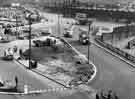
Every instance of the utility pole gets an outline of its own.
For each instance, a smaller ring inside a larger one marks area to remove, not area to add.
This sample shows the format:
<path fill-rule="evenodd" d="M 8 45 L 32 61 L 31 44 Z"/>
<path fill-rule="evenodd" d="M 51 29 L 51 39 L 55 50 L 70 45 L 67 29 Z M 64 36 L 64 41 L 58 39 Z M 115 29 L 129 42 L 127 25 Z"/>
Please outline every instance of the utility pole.
<path fill-rule="evenodd" d="M 59 37 L 61 33 L 60 32 L 60 21 L 59 23 L 60 20 L 60 16 L 58 11 L 58 35 Z"/>
<path fill-rule="evenodd" d="M 29 69 L 31 69 L 31 23 L 32 25 L 31 19 L 31 15 L 32 15 L 31 13 L 28 17 L 29 21 Z"/>
<path fill-rule="evenodd" d="M 90 43 L 91 45 L 90 38 L 90 29 L 92 22 L 93 21 L 89 21 L 89 25 L 88 34 L 88 63 L 89 65 L 90 55 Z"/>
<path fill-rule="evenodd" d="M 17 12 L 16 15 L 16 34 L 18 39 L 18 34 L 19 36 L 18 31 L 18 25 L 17 20 L 18 22 L 17 17 Z"/>
<path fill-rule="evenodd" d="M 16 20 L 16 32 L 17 38 L 19 34 L 18 33 L 18 25 L 17 21 L 18 23 L 17 16 L 17 7 L 21 6 L 20 5 L 19 3 L 12 3 L 12 6 L 15 7 L 15 11 L 16 15 L 15 14 Z"/>

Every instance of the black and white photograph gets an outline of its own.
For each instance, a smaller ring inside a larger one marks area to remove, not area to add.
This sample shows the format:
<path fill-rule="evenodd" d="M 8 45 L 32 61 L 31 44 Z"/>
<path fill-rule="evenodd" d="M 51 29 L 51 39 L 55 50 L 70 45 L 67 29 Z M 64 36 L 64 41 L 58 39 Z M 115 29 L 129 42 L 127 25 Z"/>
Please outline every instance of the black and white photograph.
<path fill-rule="evenodd" d="M 135 0 L 0 0 L 0 99 L 135 99 Z"/>

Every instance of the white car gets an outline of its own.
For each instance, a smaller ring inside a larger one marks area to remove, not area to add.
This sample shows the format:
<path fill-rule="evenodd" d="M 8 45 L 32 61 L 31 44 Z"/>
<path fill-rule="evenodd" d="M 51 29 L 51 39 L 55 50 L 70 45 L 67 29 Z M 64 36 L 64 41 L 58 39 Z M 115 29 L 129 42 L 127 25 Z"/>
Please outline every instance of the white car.
<path fill-rule="evenodd" d="M 70 27 L 72 28 L 65 28 L 64 30 L 64 34 L 63 32 L 64 37 L 68 37 L 72 38 L 74 31 L 73 30 L 73 26 Z"/>

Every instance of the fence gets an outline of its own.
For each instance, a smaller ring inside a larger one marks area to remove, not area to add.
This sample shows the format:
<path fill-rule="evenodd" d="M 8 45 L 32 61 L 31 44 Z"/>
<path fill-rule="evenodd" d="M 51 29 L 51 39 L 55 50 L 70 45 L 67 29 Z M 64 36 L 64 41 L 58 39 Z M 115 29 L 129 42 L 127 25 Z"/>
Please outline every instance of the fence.
<path fill-rule="evenodd" d="M 114 52 L 118 54 L 126 59 L 127 59 L 133 63 L 135 63 L 135 56 L 129 54 L 125 52 L 120 49 L 113 46 L 104 42 L 102 42 L 100 38 L 96 38 L 95 40 L 101 45 L 104 47 L 105 47 Z"/>

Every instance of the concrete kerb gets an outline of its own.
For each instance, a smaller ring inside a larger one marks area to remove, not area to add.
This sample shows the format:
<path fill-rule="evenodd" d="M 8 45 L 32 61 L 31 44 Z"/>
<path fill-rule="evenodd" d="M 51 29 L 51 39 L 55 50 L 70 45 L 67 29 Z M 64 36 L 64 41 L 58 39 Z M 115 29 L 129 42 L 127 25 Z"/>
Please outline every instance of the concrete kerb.
<path fill-rule="evenodd" d="M 56 81 L 53 79 L 49 77 L 48 77 L 39 71 L 37 70 L 30 70 L 42 76 L 46 77 L 46 78 L 51 80 L 65 87 L 66 88 L 71 88 L 69 87 L 68 87 L 65 85 L 57 81 Z M 93 67 L 94 71 L 94 73 L 88 81 L 87 83 L 91 82 L 95 77 L 97 72 L 97 69 L 95 65 L 89 60 L 89 62 Z M 66 43 L 67 44 L 68 44 L 74 52 L 78 53 L 77 54 L 82 56 L 82 55 L 86 57 L 86 56 L 81 53 L 77 50 L 70 44 L 69 45 L 68 41 L 64 40 L 66 39 L 60 38 L 63 39 Z M 16 59 L 14 57 L 14 62 L 16 62 L 22 65 L 26 68 L 28 69 L 24 64 L 20 62 Z M 88 60 L 87 58 L 84 59 Z"/>
<path fill-rule="evenodd" d="M 30 70 L 40 75 L 45 77 L 46 78 L 60 85 L 61 85 L 66 88 L 71 88 L 69 87 L 68 87 L 65 85 L 49 77 L 45 75 L 41 72 L 35 69 L 32 69 Z M 17 62 L 18 63 L 27 69 L 29 69 L 25 66 L 26 65 L 22 63 L 15 59 L 14 60 L 15 64 Z"/>
<path fill-rule="evenodd" d="M 7 95 L 26 95 L 26 93 L 22 92 L 23 93 L 15 92 L 0 92 L 0 94 Z"/>
<path fill-rule="evenodd" d="M 88 60 L 88 59 L 85 55 L 81 53 L 74 47 L 70 44 L 69 45 L 68 41 L 61 37 L 60 39 L 64 40 L 65 43 L 70 46 L 73 51 L 76 52 L 77 55 L 84 56 L 85 60 Z M 32 71 L 41 75 L 51 80 L 52 80 L 57 83 L 65 87 L 66 88 L 70 88 L 65 85 L 57 81 L 56 81 L 53 79 L 49 77 L 48 77 L 40 72 L 41 71 L 36 70 L 32 70 Z M 92 81 L 95 77 L 97 73 L 97 69 L 93 62 L 89 60 L 89 62 L 93 67 L 94 71 L 94 73 L 88 81 L 88 83 Z M 18 60 L 14 58 L 14 60 L 22 65 L 26 68 L 26 66 L 22 63 L 18 61 Z M 27 69 L 28 69 L 28 68 L 27 67 Z"/>
<path fill-rule="evenodd" d="M 88 81 L 89 84 L 94 78 L 95 78 L 97 73 L 97 69 L 93 62 L 89 60 L 87 59 L 89 58 L 86 58 L 93 67 L 95 72 L 94 73 Z M 72 50 L 76 52 L 78 55 L 82 55 L 85 56 L 85 55 L 81 53 L 74 47 L 70 44 L 69 45 L 68 41 L 63 38 L 60 39 L 63 39 L 65 42 L 66 43 L 70 46 Z"/>
<path fill-rule="evenodd" d="M 134 64 L 129 61 L 118 55 L 106 48 L 94 42 L 91 43 L 98 47 L 105 50 L 107 52 L 116 57 L 130 65 L 131 67 L 135 68 L 135 64 Z"/>

